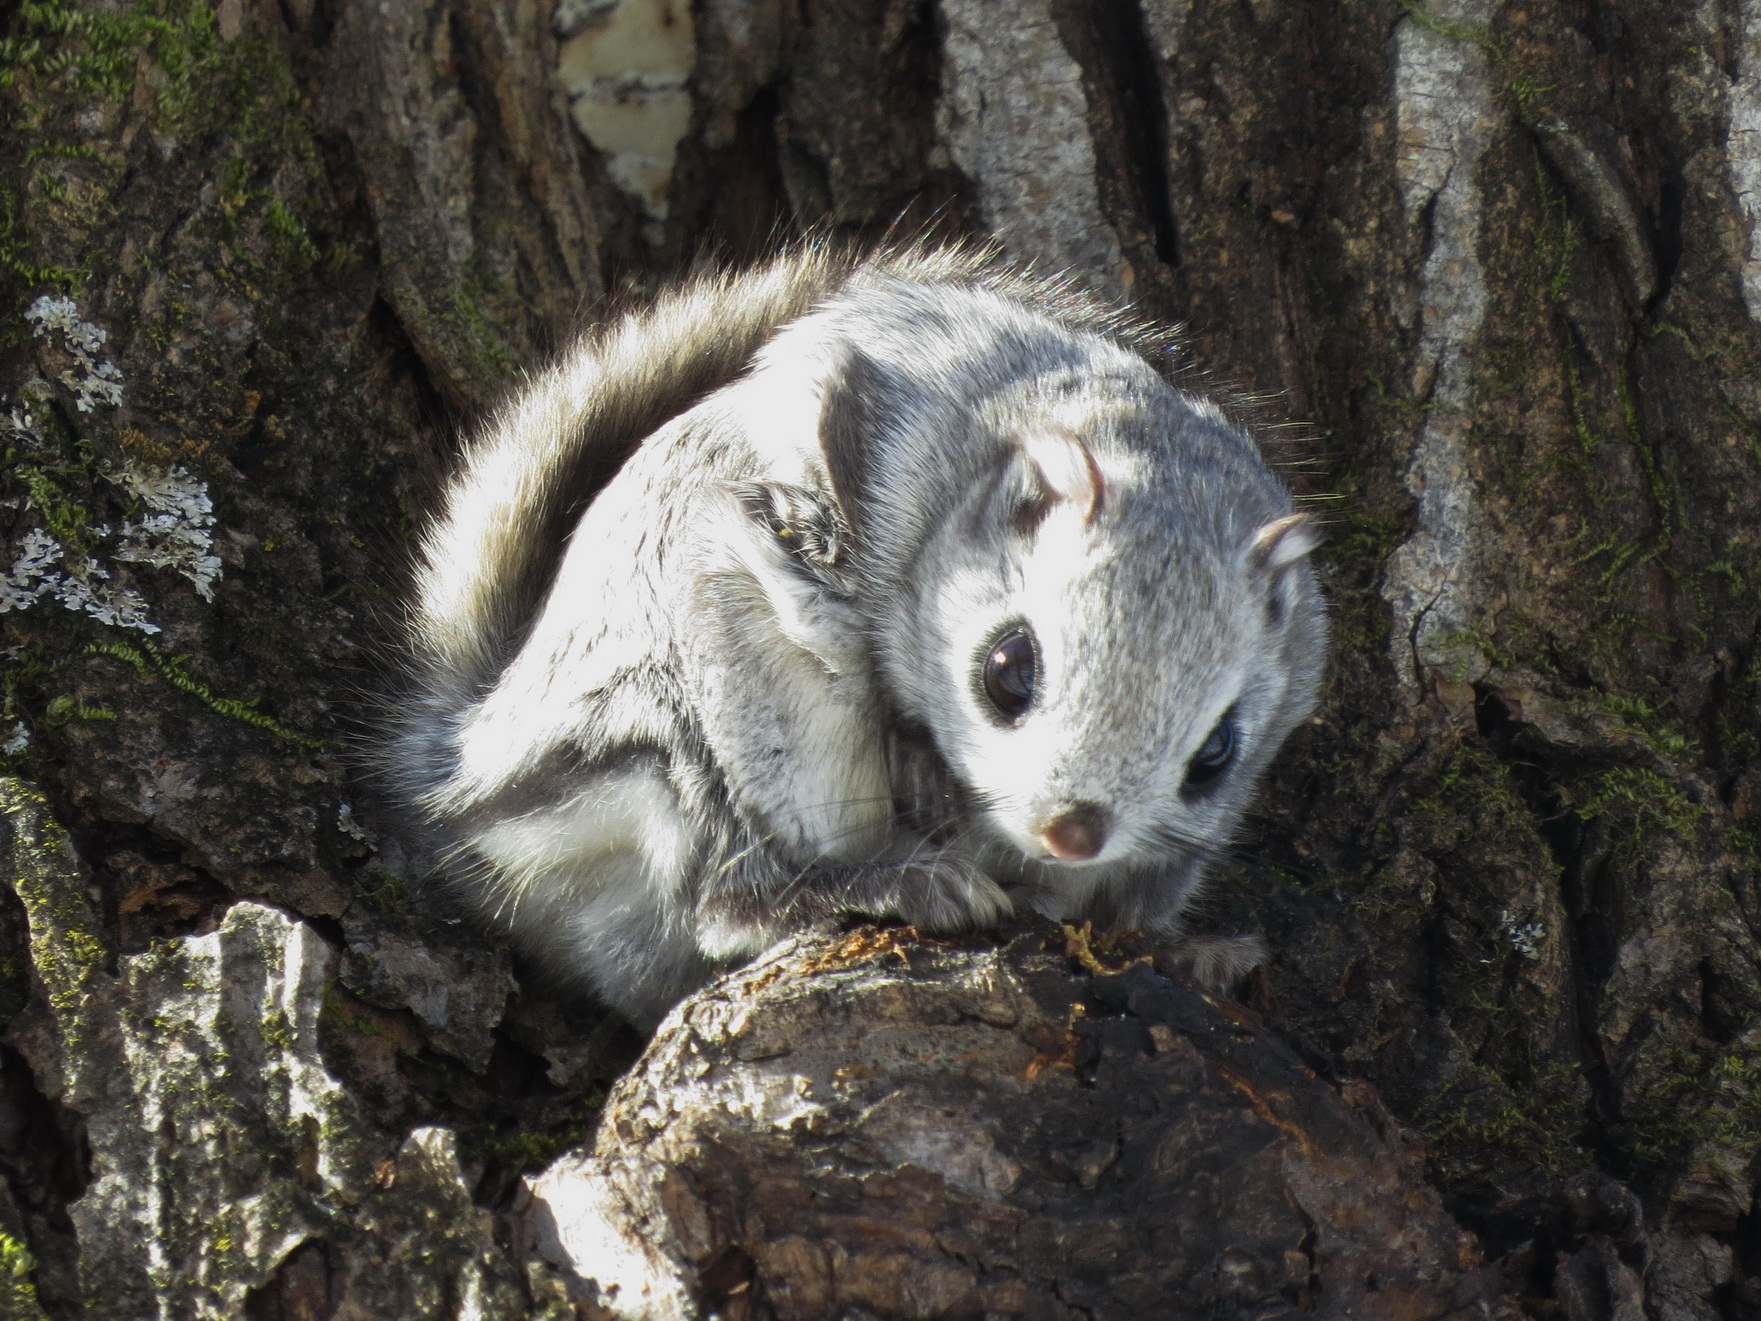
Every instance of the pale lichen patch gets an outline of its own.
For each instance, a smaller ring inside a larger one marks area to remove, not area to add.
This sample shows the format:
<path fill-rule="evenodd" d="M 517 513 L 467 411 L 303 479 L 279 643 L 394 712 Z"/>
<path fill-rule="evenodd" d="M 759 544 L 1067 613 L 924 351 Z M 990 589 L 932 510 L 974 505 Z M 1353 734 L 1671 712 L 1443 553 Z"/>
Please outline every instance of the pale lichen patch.
<path fill-rule="evenodd" d="M 212 551 L 215 520 L 208 486 L 178 465 L 165 470 L 144 467 L 129 461 L 119 471 L 114 479 L 145 506 L 145 512 L 123 524 L 114 559 L 173 569 L 189 581 L 204 600 L 213 601 L 213 584 L 222 574 L 221 560 Z"/>
<path fill-rule="evenodd" d="M 1513 948 L 1527 960 L 1536 961 L 1541 957 L 1547 933 L 1545 924 L 1538 920 L 1522 921 L 1508 909 L 1501 910 L 1499 917 L 1500 929 Z"/>
<path fill-rule="evenodd" d="M 125 492 L 138 509 L 117 528 L 93 521 L 83 510 L 76 509 L 51 475 L 58 462 L 29 401 L 12 405 L 0 427 L 13 433 L 26 459 L 17 469 L 27 493 L 23 500 L 46 524 L 26 530 L 14 561 L 0 578 L 0 614 L 25 610 L 46 599 L 108 625 L 155 635 L 162 630 L 150 617 L 148 603 L 134 587 L 114 581 L 113 561 L 172 569 L 189 581 L 204 600 L 211 600 L 223 567 L 212 546 L 216 518 L 207 484 L 180 466 L 162 468 L 127 459 L 104 475 Z M 76 404 L 84 409 L 93 379 L 115 385 L 115 396 L 101 401 L 113 406 L 121 402 L 120 372 L 110 363 L 92 364 L 92 355 L 104 340 L 104 331 L 78 319 L 72 300 L 44 298 L 32 307 L 40 327 L 62 330 L 88 374 L 77 378 L 65 372 L 62 380 L 76 391 Z"/>
<path fill-rule="evenodd" d="M 104 329 L 79 318 L 77 304 L 70 298 L 45 293 L 23 314 L 39 339 L 58 332 L 66 349 L 74 357 L 74 365 L 62 373 L 61 380 L 75 393 L 75 407 L 82 412 L 91 412 L 100 404 L 114 408 L 122 403 L 122 372 L 113 361 L 98 358 L 109 335 Z"/>
<path fill-rule="evenodd" d="M 89 615 L 100 623 L 155 634 L 161 629 L 149 619 L 146 600 L 132 588 L 107 584 L 111 574 L 97 559 L 70 551 L 44 529 L 38 528 L 27 531 L 18 557 L 0 581 L 0 613 L 26 609 L 48 597 L 73 612 Z"/>

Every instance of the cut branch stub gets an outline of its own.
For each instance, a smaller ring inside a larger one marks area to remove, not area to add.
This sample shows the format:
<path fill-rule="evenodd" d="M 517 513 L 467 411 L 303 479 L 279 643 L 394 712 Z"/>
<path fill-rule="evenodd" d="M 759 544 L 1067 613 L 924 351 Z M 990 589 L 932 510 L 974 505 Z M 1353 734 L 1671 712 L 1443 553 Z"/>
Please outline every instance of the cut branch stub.
<path fill-rule="evenodd" d="M 539 1248 L 593 1315 L 651 1318 L 1016 1317 L 1024 1318 L 1273 1317 L 1300 1312 L 1423 1321 L 1474 1307 L 1476 1315 L 1512 1315 L 1499 1280 L 1423 1181 L 1419 1149 L 1390 1122 L 1367 1085 L 1326 1083 L 1244 1011 L 1162 974 L 1132 942 L 1102 947 L 1084 935 L 1035 920 L 996 937 L 942 943 L 877 929 L 796 939 L 682 1004 L 610 1098 L 595 1146 L 566 1155 L 533 1182 L 528 1219 Z"/>

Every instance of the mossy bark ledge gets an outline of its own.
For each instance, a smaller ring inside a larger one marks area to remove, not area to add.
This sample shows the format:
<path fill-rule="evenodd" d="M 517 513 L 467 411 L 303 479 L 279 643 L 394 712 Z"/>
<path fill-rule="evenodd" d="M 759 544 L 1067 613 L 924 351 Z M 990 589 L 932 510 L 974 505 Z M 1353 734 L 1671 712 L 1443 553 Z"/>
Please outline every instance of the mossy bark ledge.
<path fill-rule="evenodd" d="M 941 943 L 874 928 L 792 941 L 683 1004 L 610 1096 L 595 1146 L 567 1155 L 531 1182 L 533 1238 L 585 1301 L 625 1318 L 1003 1317 L 1063 1321 L 1164 1317 L 1515 1318 L 1502 1280 L 1424 1182 L 1422 1156 L 1363 1084 L 1327 1084 L 1246 1011 L 1160 973 L 1140 944 L 1098 948 L 1084 933 L 1038 921 L 992 937 Z"/>

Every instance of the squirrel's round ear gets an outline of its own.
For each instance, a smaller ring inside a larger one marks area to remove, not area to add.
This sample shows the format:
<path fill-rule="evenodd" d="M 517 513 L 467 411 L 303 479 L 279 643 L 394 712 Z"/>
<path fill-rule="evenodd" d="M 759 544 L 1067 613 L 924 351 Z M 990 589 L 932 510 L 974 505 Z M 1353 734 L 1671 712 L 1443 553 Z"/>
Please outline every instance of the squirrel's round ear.
<path fill-rule="evenodd" d="M 1030 479 L 1025 485 L 1029 493 L 1015 519 L 1017 527 L 1031 532 L 1055 503 L 1069 503 L 1081 511 L 1086 523 L 1093 524 L 1102 511 L 1106 494 L 1104 477 L 1090 449 L 1078 436 L 1071 432 L 1061 430 L 1027 435 L 1020 440 L 1020 451 L 1028 467 Z"/>
<path fill-rule="evenodd" d="M 844 577 L 848 532 L 842 513 L 829 494 L 783 483 L 757 482 L 734 486 L 733 494 L 750 518 L 768 530 L 776 545 L 795 559 L 806 570 L 834 588 L 844 590 L 848 585 Z"/>
<path fill-rule="evenodd" d="M 1298 512 L 1265 523 L 1253 534 L 1248 551 L 1248 562 L 1254 569 L 1275 570 L 1293 563 L 1313 551 L 1319 544 L 1319 538 L 1308 515 Z"/>

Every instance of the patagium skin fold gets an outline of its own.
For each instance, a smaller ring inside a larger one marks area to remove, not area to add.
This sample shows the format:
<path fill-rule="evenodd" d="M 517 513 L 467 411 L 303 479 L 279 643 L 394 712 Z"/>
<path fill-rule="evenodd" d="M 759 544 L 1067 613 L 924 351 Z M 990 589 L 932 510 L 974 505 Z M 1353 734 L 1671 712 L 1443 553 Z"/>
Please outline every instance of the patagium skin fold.
<path fill-rule="evenodd" d="M 1057 281 L 1015 272 L 983 252 L 923 247 L 858 256 L 807 246 L 751 271 L 697 278 L 583 340 L 515 397 L 468 451 L 422 544 L 412 607 L 413 678 L 386 753 L 413 811 L 445 835 L 454 884 L 530 953 L 647 1025 L 719 966 L 748 958 L 795 929 L 853 913 L 945 932 L 989 925 L 1022 905 L 1055 917 L 1171 934 L 1284 737 L 1312 710 L 1326 649 L 1325 616 L 1308 557 L 1316 539 L 1250 436 L 1150 367 L 1145 329 Z"/>

